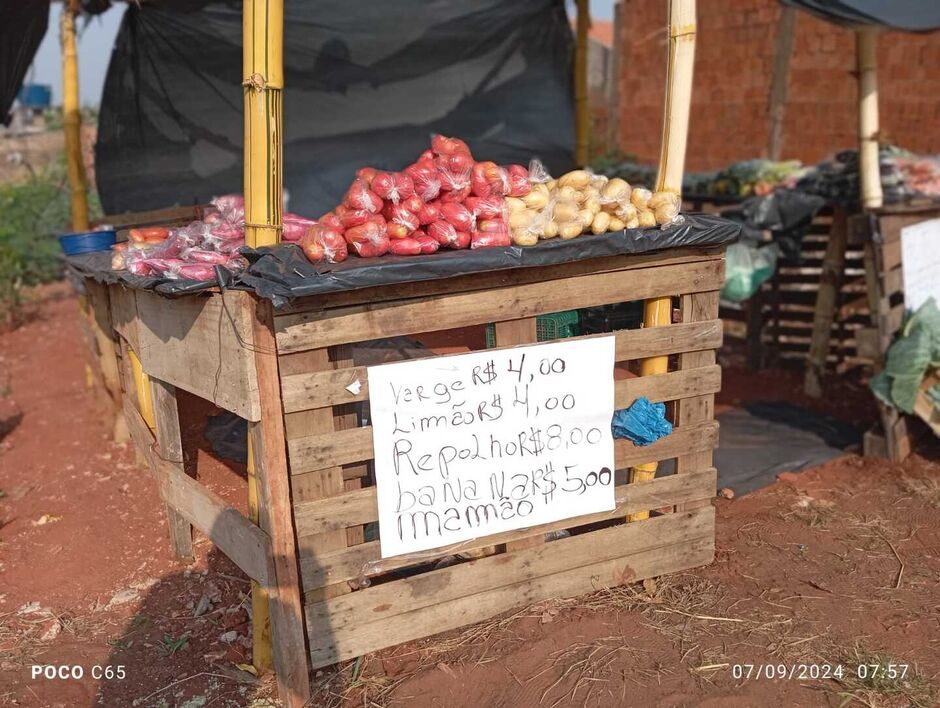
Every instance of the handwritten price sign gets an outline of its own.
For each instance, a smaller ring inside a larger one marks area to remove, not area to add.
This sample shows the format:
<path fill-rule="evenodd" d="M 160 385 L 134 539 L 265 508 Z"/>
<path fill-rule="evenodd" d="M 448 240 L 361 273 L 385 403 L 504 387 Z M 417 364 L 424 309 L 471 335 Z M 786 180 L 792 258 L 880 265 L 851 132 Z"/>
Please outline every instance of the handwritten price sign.
<path fill-rule="evenodd" d="M 611 421 L 614 408 L 614 337 L 605 337 L 520 347 L 370 367 L 368 371 L 382 556 L 388 557 L 440 547 L 479 537 L 614 509 L 614 457 Z"/>

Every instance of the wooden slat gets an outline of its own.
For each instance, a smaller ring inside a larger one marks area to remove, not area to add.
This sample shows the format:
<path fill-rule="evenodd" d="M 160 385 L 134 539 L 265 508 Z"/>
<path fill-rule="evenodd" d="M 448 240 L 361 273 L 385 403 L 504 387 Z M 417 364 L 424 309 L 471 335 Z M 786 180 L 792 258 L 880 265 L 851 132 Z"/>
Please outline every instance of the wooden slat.
<path fill-rule="evenodd" d="M 698 424 L 713 420 L 714 416 L 714 394 L 717 390 L 680 400 L 677 405 L 676 422 L 679 427 Z M 719 303 L 719 291 L 705 292 L 681 296 L 680 317 L 683 322 L 709 321 L 717 316 Z M 688 450 L 677 457 L 676 468 L 677 474 L 687 474 L 711 467 L 713 454 L 711 449 L 697 451 Z M 679 356 L 679 371 L 698 371 L 702 367 L 709 367 L 715 364 L 716 356 L 714 350 L 708 350 L 684 353 Z M 697 508 L 711 503 L 705 500 L 677 505 L 677 510 Z"/>
<path fill-rule="evenodd" d="M 372 427 L 362 427 L 354 429 L 287 440 L 292 475 L 373 459 Z M 720 390 L 721 366 L 712 365 L 704 367 L 651 376 L 631 378 L 615 382 L 615 404 L 617 408 L 629 407 L 638 397 L 645 396 L 653 402 L 676 400 L 680 398 L 712 394 Z"/>
<path fill-rule="evenodd" d="M 338 464 L 327 464 L 307 475 L 291 477 L 292 499 L 295 504 L 341 495 L 347 490 L 342 467 Z M 299 434 L 319 439 L 353 436 L 358 429 L 352 427 L 343 432 L 334 432 L 339 421 L 334 415 L 334 408 L 327 407 L 292 414 L 285 423 L 288 436 Z M 339 355 L 344 354 L 339 347 L 331 349 L 315 349 L 278 359 L 285 364 L 285 373 L 302 369 L 308 371 L 333 371 Z M 300 554 L 311 547 L 321 553 L 346 548 L 350 539 L 345 529 L 338 529 L 300 540 L 298 546 Z M 322 599 L 351 591 L 347 583 L 340 583 L 321 589 Z M 339 363 L 346 363 L 345 358 L 339 357 Z M 294 459 L 291 455 L 291 467 L 293 471 Z M 358 462 L 368 459 L 363 457 Z"/>
<path fill-rule="evenodd" d="M 160 225 L 200 219 L 203 212 L 210 205 L 191 205 L 193 206 L 173 207 L 156 210 L 106 215 L 97 220 L 97 223 L 111 226 L 115 228 L 122 229 L 151 225 Z"/>
<path fill-rule="evenodd" d="M 258 387 L 252 353 L 247 343 L 251 341 L 251 320 L 245 316 L 245 303 L 250 297 L 246 292 L 230 291 L 224 293 L 169 299 L 150 292 L 136 290 L 139 345 L 138 354 L 146 373 L 213 402 L 217 405 L 251 421 L 259 421 Z"/>
<path fill-rule="evenodd" d="M 312 666 L 322 666 L 404 642 L 462 626 L 510 609 L 553 597 L 574 596 L 710 562 L 714 554 L 714 510 L 704 509 L 698 511 L 667 515 L 637 523 L 621 525 L 517 552 L 497 555 L 426 573 L 365 590 L 323 604 L 306 607 Z"/>
<path fill-rule="evenodd" d="M 883 274 L 883 280 L 884 286 L 883 290 L 886 296 L 889 296 L 898 292 L 903 292 L 904 287 L 903 282 L 903 270 L 900 266 Z"/>
<path fill-rule="evenodd" d="M 129 343 L 130 347 L 135 351 L 139 351 L 138 323 L 137 314 L 137 304 L 135 292 L 121 285 L 110 285 L 109 290 L 109 295 L 111 310 L 111 319 L 114 330 Z"/>
<path fill-rule="evenodd" d="M 722 340 L 722 320 L 715 319 L 710 321 L 678 324 L 665 328 L 648 328 L 617 331 L 613 333 L 616 339 L 615 361 L 620 362 L 652 356 L 720 348 Z M 367 367 L 362 366 L 331 370 L 307 372 L 282 376 L 282 393 L 285 409 L 288 413 L 338 404 L 365 400 L 369 397 Z M 351 392 L 346 387 L 358 380 L 361 387 L 358 394 Z M 597 336 L 611 336 L 604 334 L 581 337 L 585 339 Z"/>
<path fill-rule="evenodd" d="M 834 220 L 819 282 L 814 319 L 814 328 L 807 358 L 807 366 L 804 379 L 804 392 L 811 397 L 818 398 L 822 396 L 822 379 L 829 350 L 832 324 L 835 316 L 838 294 L 842 289 L 847 233 L 847 214 L 840 208 L 837 213 L 838 218 Z"/>
<path fill-rule="evenodd" d="M 491 271 L 466 275 L 372 287 L 356 290 L 325 293 L 297 300 L 278 311 L 282 315 L 293 315 L 305 312 L 322 312 L 328 309 L 366 303 L 370 304 L 449 294 L 485 291 L 521 284 L 551 282 L 575 276 L 619 271 L 626 272 L 653 266 L 661 266 L 723 259 L 724 246 L 686 247 L 648 253 L 595 258 L 553 265 Z"/>
<path fill-rule="evenodd" d="M 268 583 L 274 574 L 270 560 L 270 540 L 267 534 L 249 521 L 236 509 L 177 468 L 173 463 L 166 462 L 154 452 L 155 438 L 130 400 L 125 397 L 124 411 L 132 438 L 137 449 L 141 451 L 158 483 L 162 499 L 178 513 L 209 538 L 217 548 L 250 577 L 264 584 Z"/>
<path fill-rule="evenodd" d="M 282 354 L 320 347 L 424 332 L 433 326 L 455 328 L 592 306 L 721 288 L 723 276 L 723 259 L 632 270 L 627 277 L 621 272 L 602 273 L 562 279 L 558 281 L 512 286 L 485 291 L 429 297 L 403 301 L 355 306 L 319 312 L 280 316 L 276 322 L 278 351 Z"/>
<path fill-rule="evenodd" d="M 305 646 L 301 592 L 291 502 L 291 487 L 284 440 L 285 434 L 280 393 L 278 361 L 273 333 L 273 308 L 270 302 L 247 297 L 241 301 L 241 320 L 249 323 L 248 341 L 252 352 L 251 365 L 258 388 L 259 421 L 248 423 L 258 494 L 258 516 L 261 527 L 270 537 L 274 576 L 267 585 L 274 660 L 280 696 L 298 696 L 300 705 L 309 698 L 310 690 L 308 662 Z M 293 706 L 297 702 L 292 699 L 288 703 Z"/>
<path fill-rule="evenodd" d="M 317 534 L 378 520 L 375 486 L 348 493 L 329 498 L 295 504 L 294 511 L 298 538 Z M 670 459 L 685 453 L 702 453 L 713 450 L 717 443 L 718 424 L 712 420 L 676 427 L 671 435 L 660 439 L 651 445 L 639 447 L 626 440 L 615 440 L 615 459 L 617 469 L 624 469 L 639 464 Z"/>
<path fill-rule="evenodd" d="M 178 472 L 185 474 L 182 443 L 175 387 L 152 377 L 150 381 L 154 409 L 155 433 L 160 455 L 162 459 L 176 468 Z M 167 512 L 171 544 L 176 557 L 180 559 L 193 559 L 192 526 L 168 503 Z"/>
<path fill-rule="evenodd" d="M 301 574 L 304 588 L 308 591 L 308 597 L 315 595 L 309 591 L 324 585 L 344 580 L 355 580 L 428 562 L 450 553 L 465 553 L 497 543 L 505 543 L 534 533 L 541 534 L 624 517 L 635 512 L 672 505 L 679 505 L 709 500 L 715 496 L 717 474 L 713 469 L 704 472 L 662 477 L 647 483 L 619 485 L 616 489 L 616 506 L 614 510 L 545 524 L 518 531 L 505 532 L 424 552 L 411 557 L 404 556 L 382 559 L 379 541 L 370 542 L 342 551 L 322 554 L 308 553 L 301 555 Z"/>

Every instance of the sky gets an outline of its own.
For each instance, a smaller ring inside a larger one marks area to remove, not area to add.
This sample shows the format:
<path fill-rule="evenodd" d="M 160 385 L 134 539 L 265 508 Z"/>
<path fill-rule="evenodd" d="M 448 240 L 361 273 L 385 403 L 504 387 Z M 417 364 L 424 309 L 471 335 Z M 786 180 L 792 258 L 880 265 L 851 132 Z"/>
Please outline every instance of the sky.
<path fill-rule="evenodd" d="M 79 24 L 79 78 L 82 105 L 95 105 L 99 103 L 112 48 L 125 7 L 125 3 L 115 3 L 110 10 L 94 18 L 86 25 L 83 19 Z M 61 103 L 61 58 L 59 46 L 58 31 L 61 3 L 54 3 L 51 8 L 47 33 L 38 51 L 31 72 L 25 80 L 52 86 L 53 104 Z M 615 0 L 589 0 L 591 14 L 598 19 L 612 19 Z"/>

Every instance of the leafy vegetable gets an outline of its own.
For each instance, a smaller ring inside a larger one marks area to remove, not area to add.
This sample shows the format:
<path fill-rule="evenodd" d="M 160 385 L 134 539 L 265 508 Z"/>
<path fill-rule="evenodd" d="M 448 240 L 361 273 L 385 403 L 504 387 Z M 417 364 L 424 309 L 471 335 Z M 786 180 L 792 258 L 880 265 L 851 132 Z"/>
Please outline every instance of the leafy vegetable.
<path fill-rule="evenodd" d="M 898 339 L 892 344 L 887 353 L 885 370 L 871 380 L 870 387 L 879 399 L 908 413 L 912 413 L 919 388 L 927 371 L 940 365 L 940 312 L 934 299 L 930 298 L 909 317 Z"/>

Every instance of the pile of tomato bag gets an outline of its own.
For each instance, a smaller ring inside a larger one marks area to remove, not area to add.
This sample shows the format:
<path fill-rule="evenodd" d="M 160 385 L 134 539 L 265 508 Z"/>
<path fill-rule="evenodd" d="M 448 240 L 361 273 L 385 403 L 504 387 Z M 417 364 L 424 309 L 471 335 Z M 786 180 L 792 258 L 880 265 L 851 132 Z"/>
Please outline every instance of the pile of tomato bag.
<path fill-rule="evenodd" d="M 171 279 L 210 280 L 215 278 L 214 267 L 219 264 L 235 274 L 247 267 L 247 262 L 239 253 L 239 249 L 245 246 L 245 212 L 244 199 L 241 195 L 232 194 L 214 198 L 201 219 L 181 227 L 152 227 L 129 230 L 129 240 L 113 246 L 112 269 L 128 271 L 136 275 Z M 285 213 L 283 217 L 283 235 L 286 240 L 299 241 L 309 228 L 317 223 L 313 220 L 293 213 Z"/>
<path fill-rule="evenodd" d="M 547 238 L 571 239 L 586 234 L 670 225 L 681 219 L 679 193 L 635 188 L 625 181 L 575 169 L 554 180 L 536 159 L 527 168 L 518 164 L 501 166 L 491 161 L 476 161 L 464 140 L 434 134 L 430 148 L 404 170 L 393 172 L 367 167 L 360 168 L 339 205 L 316 220 L 288 212 L 283 215 L 282 241 L 299 245 L 310 262 L 339 263 L 352 254 L 365 258 L 393 255 L 431 254 L 441 249 L 479 249 L 491 247 L 532 246 Z M 179 228 L 157 227 L 130 230 L 130 241 L 115 247 L 111 266 L 139 275 L 173 279 L 214 280 L 216 265 L 237 273 L 248 265 L 239 251 L 245 244 L 245 207 L 242 195 L 216 197 L 202 219 Z"/>
<path fill-rule="evenodd" d="M 433 253 L 441 248 L 472 249 L 511 245 L 510 229 L 505 217 L 505 197 L 523 197 L 531 191 L 528 169 L 521 165 L 500 166 L 490 161 L 475 162 L 466 143 L 460 139 L 433 135 L 430 150 L 425 150 L 415 162 L 399 172 L 388 172 L 369 167 L 361 168 L 338 206 L 318 219 L 316 224 L 298 242 L 311 262 L 340 262 L 351 252 L 362 257 L 377 257 L 385 254 L 412 255 Z"/>

